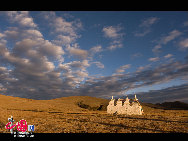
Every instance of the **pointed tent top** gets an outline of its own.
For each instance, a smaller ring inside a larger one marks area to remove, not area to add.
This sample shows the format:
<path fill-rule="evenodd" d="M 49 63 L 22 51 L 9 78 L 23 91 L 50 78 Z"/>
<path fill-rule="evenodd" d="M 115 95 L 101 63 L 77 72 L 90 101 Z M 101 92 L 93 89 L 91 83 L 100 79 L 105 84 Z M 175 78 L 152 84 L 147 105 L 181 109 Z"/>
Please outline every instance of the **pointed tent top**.
<path fill-rule="evenodd" d="M 136 98 L 136 93 L 135 96 L 135 100 L 139 100 Z"/>
<path fill-rule="evenodd" d="M 128 96 L 127 95 L 126 100 L 129 100 Z"/>

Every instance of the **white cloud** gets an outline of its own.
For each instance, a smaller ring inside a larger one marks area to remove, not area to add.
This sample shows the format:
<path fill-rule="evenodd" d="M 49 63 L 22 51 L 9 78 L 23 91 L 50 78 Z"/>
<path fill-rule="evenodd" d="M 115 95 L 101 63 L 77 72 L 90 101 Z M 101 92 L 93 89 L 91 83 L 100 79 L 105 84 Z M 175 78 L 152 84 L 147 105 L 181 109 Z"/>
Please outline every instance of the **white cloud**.
<path fill-rule="evenodd" d="M 91 65 L 89 63 L 88 60 L 83 60 L 82 62 L 83 66 L 88 67 Z"/>
<path fill-rule="evenodd" d="M 32 18 L 26 17 L 24 18 L 22 18 L 20 22 L 21 25 L 25 26 L 36 27 L 36 24 L 34 23 Z"/>
<path fill-rule="evenodd" d="M 149 69 L 151 66 L 151 64 L 149 64 L 147 65 L 138 67 L 136 72 L 140 72 L 144 70 Z"/>
<path fill-rule="evenodd" d="M 152 62 L 155 62 L 160 60 L 160 58 L 159 57 L 156 57 L 152 58 L 147 59 Z"/>
<path fill-rule="evenodd" d="M 60 35 L 62 34 L 58 35 L 56 40 L 53 40 L 54 43 L 58 45 L 65 46 L 67 46 L 74 42 L 76 39 L 77 38 L 65 35 Z"/>
<path fill-rule="evenodd" d="M 0 38 L 4 37 L 4 34 L 2 33 L 0 33 Z"/>
<path fill-rule="evenodd" d="M 0 55 L 2 56 L 8 52 L 8 49 L 6 47 L 6 40 L 4 41 L 5 40 L 0 40 Z"/>
<path fill-rule="evenodd" d="M 67 64 L 60 64 L 59 63 L 58 68 L 60 71 L 64 71 L 66 73 L 71 71 L 70 66 Z"/>
<path fill-rule="evenodd" d="M 5 67 L 0 66 L 0 71 L 2 72 L 6 72 L 7 70 L 7 68 Z"/>
<path fill-rule="evenodd" d="M 167 80 L 169 80 L 187 74 L 187 65 L 180 62 L 163 65 L 161 65 L 155 68 L 145 70 L 148 66 L 140 66 L 137 72 L 129 73 L 132 75 L 122 74 L 132 65 L 127 64 L 120 67 L 115 71 L 118 73 L 111 76 L 104 76 L 96 78 L 92 78 L 87 71 L 87 68 L 92 64 L 96 65 L 96 67 L 103 69 L 104 65 L 100 61 L 90 62 L 89 58 L 90 52 L 94 54 L 104 51 L 101 45 L 94 46 L 89 50 L 81 49 L 78 44 L 74 43 L 78 37 L 77 30 L 82 27 L 81 21 L 78 25 L 75 24 L 80 22 L 76 20 L 70 22 L 61 17 L 56 16 L 54 12 L 51 13 L 45 17 L 44 18 L 48 19 L 51 28 L 57 36 L 53 36 L 55 40 L 47 40 L 38 29 L 35 29 L 36 25 L 33 21 L 28 12 L 17 12 L 11 14 L 15 16 L 10 16 L 11 21 L 16 22 L 22 26 L 8 28 L 0 34 L 0 90 L 3 86 L 7 91 L 7 94 L 11 94 L 15 96 L 23 96 L 29 98 L 53 98 L 74 95 L 81 95 L 83 94 L 99 96 L 106 94 L 112 95 L 113 94 L 119 94 L 120 91 L 129 89 L 136 87 L 135 83 L 140 82 L 139 86 L 153 84 L 158 82 L 160 83 L 167 75 Z M 112 50 L 123 46 L 121 28 L 117 31 L 110 27 L 107 31 L 103 31 L 106 37 L 110 39 L 110 42 L 108 48 Z M 77 57 L 82 60 L 63 63 L 62 59 L 65 53 L 61 46 L 63 46 L 69 55 Z M 154 24 L 156 20 L 150 20 L 146 25 L 146 21 L 141 27 L 147 27 Z M 179 45 L 187 48 L 187 42 L 183 39 Z M 169 58 L 173 55 L 168 54 L 163 57 L 165 58 Z M 11 71 L 8 71 L 9 67 L 3 67 L 7 64 L 10 65 Z M 150 58 L 151 62 L 157 60 L 156 58 Z M 86 83 L 80 83 L 91 77 Z M 11 85 L 5 85 L 5 82 L 9 82 Z M 140 54 L 135 54 L 135 57 L 139 57 Z M 174 73 L 174 68 L 179 69 Z M 11 43 L 11 39 L 17 39 Z M 168 39 L 167 43 L 174 39 Z M 119 26 L 111 26 L 116 28 Z M 29 29 L 22 28 L 23 26 Z M 58 59 L 59 64 L 56 63 Z M 29 24 L 28 22 L 32 23 L 34 24 Z M 10 42 L 11 46 L 8 46 Z M 155 48 L 159 50 L 159 47 Z"/>
<path fill-rule="evenodd" d="M 181 35 L 183 34 L 181 32 L 177 30 L 172 30 L 174 31 L 171 31 L 168 35 L 161 38 L 160 43 L 165 44 L 166 44 L 171 41 L 180 36 Z"/>
<path fill-rule="evenodd" d="M 54 33 L 59 33 L 58 38 L 65 42 L 65 39 L 67 44 L 67 39 L 69 40 L 76 40 L 74 39 L 81 37 L 77 34 L 77 30 L 83 29 L 82 28 L 82 24 L 80 20 L 78 19 L 74 19 L 74 21 L 68 21 L 64 18 L 56 15 L 55 12 L 44 12 L 40 15 L 43 17 L 47 20 L 49 25 L 51 26 L 49 27 L 52 27 Z M 67 37 L 65 36 L 69 36 L 69 39 Z M 60 36 L 61 35 L 63 36 Z"/>
<path fill-rule="evenodd" d="M 156 17 L 150 17 L 142 21 L 142 23 L 138 26 L 143 27 L 149 27 L 155 23 L 160 19 Z"/>
<path fill-rule="evenodd" d="M 138 58 L 144 55 L 141 53 L 135 53 L 131 55 L 131 59 Z"/>
<path fill-rule="evenodd" d="M 188 38 L 185 39 L 179 42 L 179 47 L 180 45 L 181 49 L 185 49 L 188 48 Z"/>
<path fill-rule="evenodd" d="M 117 68 L 116 73 L 122 73 L 126 71 L 123 69 L 118 69 Z"/>
<path fill-rule="evenodd" d="M 51 57 L 62 60 L 62 54 L 63 56 L 64 52 L 61 46 L 54 45 L 54 44 L 47 40 L 42 39 L 44 38 L 28 39 L 28 38 L 26 39 L 21 40 L 23 41 L 16 42 L 15 46 L 13 50 L 14 50 L 14 53 L 19 54 L 21 54 L 26 56 L 30 55 L 28 56 L 35 55 L 33 56 L 37 57 L 36 54 L 39 54 L 45 56 Z"/>
<path fill-rule="evenodd" d="M 64 51 L 61 46 L 58 46 L 49 41 L 42 38 L 38 38 L 34 39 L 23 39 L 22 41 L 16 42 L 14 49 L 13 49 L 16 54 L 21 54 L 34 59 L 35 58 L 37 58 L 41 56 L 46 56 L 50 58 L 57 59 L 58 59 L 58 61 L 62 62 L 63 60 Z"/>
<path fill-rule="evenodd" d="M 151 32 L 151 29 L 146 29 L 142 32 L 136 32 L 134 35 L 138 37 L 142 37 L 146 35 Z"/>
<path fill-rule="evenodd" d="M 52 25 L 55 29 L 56 32 L 61 32 L 67 34 L 71 34 L 69 35 L 75 36 L 75 33 L 71 22 L 69 22 L 65 21 L 62 17 L 56 17 L 54 21 L 54 24 Z"/>
<path fill-rule="evenodd" d="M 123 46 L 122 42 L 119 40 L 116 40 L 112 41 L 108 47 L 106 48 L 110 50 L 115 50 L 117 48 L 122 48 Z"/>
<path fill-rule="evenodd" d="M 65 80 L 71 87 L 75 87 L 80 84 L 80 82 L 85 80 L 88 76 L 88 71 L 87 73 L 86 68 L 90 66 L 90 63 L 89 65 L 88 60 L 83 60 L 82 62 L 80 61 L 74 61 L 67 63 L 60 64 L 58 68 L 61 71 L 63 71 L 62 75 Z"/>
<path fill-rule="evenodd" d="M 100 63 L 102 62 L 96 61 L 98 62 L 94 62 L 92 63 L 96 64 L 97 67 L 103 69 L 104 68 L 104 64 Z"/>
<path fill-rule="evenodd" d="M 108 27 L 104 27 L 102 31 L 104 32 L 105 37 L 115 39 L 113 38 L 118 38 L 122 36 L 122 34 L 117 32 L 120 32 L 122 28 L 119 26 L 106 26 Z"/>
<path fill-rule="evenodd" d="M 119 68 L 123 69 L 127 69 L 130 68 L 131 64 L 126 64 L 128 65 L 124 65 Z"/>
<path fill-rule="evenodd" d="M 53 63 L 54 62 L 46 61 L 45 64 L 47 70 L 50 71 L 54 70 L 55 67 Z"/>
<path fill-rule="evenodd" d="M 39 52 L 45 55 L 50 56 L 56 58 L 61 58 L 61 57 L 64 53 L 64 52 L 61 46 L 54 45 L 54 44 L 47 40 L 42 40 L 40 44 L 40 48 L 37 50 L 41 51 Z"/>
<path fill-rule="evenodd" d="M 109 47 L 108 45 L 107 49 L 112 50 L 116 49 L 117 48 L 121 48 L 123 46 L 122 41 L 123 34 L 124 36 L 125 34 L 120 31 L 122 31 L 122 27 L 118 25 L 119 26 L 110 26 L 104 27 L 102 31 L 103 31 L 104 35 L 106 38 L 110 38 L 112 41 L 111 40 Z"/>
<path fill-rule="evenodd" d="M 38 30 L 30 29 L 28 30 L 24 30 L 23 33 L 24 31 L 23 35 L 24 37 L 28 37 L 27 36 L 31 38 L 31 37 L 38 38 L 42 38 L 43 36 L 41 32 Z"/>
<path fill-rule="evenodd" d="M 12 22 L 16 22 L 22 26 L 29 27 L 37 27 L 37 26 L 34 22 L 32 17 L 29 17 L 29 12 L 27 11 L 18 11 L 20 12 L 14 11 L 9 11 L 5 13 L 9 16 L 9 17 Z"/>
<path fill-rule="evenodd" d="M 55 12 L 42 12 L 41 17 L 43 17 L 47 22 L 47 23 L 50 27 L 51 32 L 54 36 L 55 38 L 56 39 L 52 40 L 52 43 L 56 44 L 56 45 L 65 47 L 65 49 L 70 55 L 75 57 L 78 59 L 86 59 L 88 56 L 88 51 L 81 49 L 78 47 L 78 43 L 76 43 L 76 39 L 80 38 L 81 37 L 77 32 L 83 28 L 80 19 L 76 19 L 72 20 L 74 18 L 69 19 L 69 21 L 67 21 L 64 17 L 60 16 L 57 16 Z"/>
<path fill-rule="evenodd" d="M 68 63 L 64 63 L 59 65 L 58 68 L 61 71 L 63 71 L 62 75 L 64 80 L 64 82 L 65 80 L 67 84 L 68 82 L 68 85 L 74 88 L 75 87 L 79 85 L 81 81 L 84 81 L 88 76 L 88 71 L 87 73 L 86 68 L 90 66 L 90 63 L 89 65 L 88 60 L 83 60 L 82 62 L 80 61 L 73 61 Z"/>
<path fill-rule="evenodd" d="M 131 64 L 126 64 L 128 65 L 124 65 L 117 69 L 116 72 L 116 73 L 120 73 L 125 72 L 125 70 L 130 68 L 131 66 Z"/>
<path fill-rule="evenodd" d="M 102 51 L 102 46 L 100 45 L 96 46 L 95 46 L 90 49 L 91 54 L 94 54 Z"/>
<path fill-rule="evenodd" d="M 4 37 L 8 39 L 18 39 L 20 35 L 19 34 L 18 28 L 14 27 L 13 27 L 8 30 L 4 31 Z"/>
<path fill-rule="evenodd" d="M 159 43 L 152 49 L 152 53 L 153 51 L 156 55 L 157 54 L 161 52 L 162 45 L 165 44 L 166 44 L 175 39 L 181 35 L 183 34 L 183 33 L 177 30 L 172 30 L 172 31 L 168 33 L 168 35 L 161 37 L 160 40 L 156 41 L 153 41 Z"/>
<path fill-rule="evenodd" d="M 44 71 L 44 72 L 47 71 L 52 71 L 55 67 L 53 63 L 53 62 L 48 61 L 48 60 L 46 56 L 42 56 L 36 51 L 34 51 L 38 54 L 35 54 L 34 59 L 32 58 L 22 58 L 22 54 L 20 53 L 21 55 L 16 55 L 16 56 L 12 53 L 10 53 L 7 49 L 6 52 L 4 52 L 3 56 L 4 60 L 8 62 L 16 67 L 17 71 L 19 70 L 20 71 L 24 74 L 33 74 L 38 73 Z M 26 50 L 21 50 L 19 51 L 23 51 L 23 55 Z M 27 57 L 29 57 L 28 55 Z"/>
<path fill-rule="evenodd" d="M 15 43 L 15 45 L 14 49 L 13 49 L 16 54 L 20 54 L 25 53 L 29 50 L 36 47 L 36 46 L 40 44 L 35 40 L 30 39 L 26 38 L 27 39 L 24 39 Z"/>
<path fill-rule="evenodd" d="M 161 50 L 160 50 L 162 46 L 160 45 L 156 45 L 152 50 L 152 52 L 156 53 L 156 54 L 161 52 Z"/>
<path fill-rule="evenodd" d="M 170 54 L 168 54 L 163 57 L 167 59 L 168 58 L 170 58 L 174 55 Z"/>
<path fill-rule="evenodd" d="M 46 40 L 38 29 L 34 28 L 38 26 L 33 22 L 33 19 L 29 16 L 29 12 L 11 12 L 9 13 L 5 12 L 8 16 L 10 21 L 15 24 L 16 23 L 20 26 L 14 27 L 7 27 L 0 35 L 0 65 L 2 62 L 8 65 L 13 68 L 9 75 L 4 68 L 0 66 L 0 83 L 7 89 L 7 94 L 9 92 L 15 96 L 32 97 L 46 97 L 50 98 L 66 94 L 74 94 L 73 88 L 77 87 L 83 81 L 88 77 L 87 67 L 91 66 L 90 65 L 89 61 L 85 59 L 89 56 L 88 50 L 80 49 L 78 44 L 74 43 L 79 36 L 77 33 L 77 29 L 83 28 L 81 22 L 77 19 L 73 21 L 69 22 L 62 18 L 55 15 L 51 21 L 52 14 L 49 16 L 45 16 L 48 20 L 50 25 L 54 31 L 54 33 L 58 36 L 54 36 L 55 40 Z M 62 64 L 64 59 L 63 56 L 65 53 L 61 46 L 65 46 L 65 50 L 71 55 L 80 59 L 83 61 L 73 61 L 68 63 Z M 100 46 L 92 49 L 93 52 L 100 52 Z M 11 83 L 11 85 L 4 86 L 4 81 Z M 11 42 L 11 48 L 7 47 L 7 42 Z M 54 27 L 55 24 L 58 27 Z M 30 22 L 31 24 L 27 23 Z"/>
<path fill-rule="evenodd" d="M 86 59 L 88 56 L 88 51 L 81 49 L 73 47 L 68 47 L 67 49 L 70 55 L 74 56 L 79 59 Z"/>
<path fill-rule="evenodd" d="M 154 17 L 150 17 L 145 19 L 144 19 L 139 26 L 142 30 L 143 31 L 139 31 L 138 33 L 138 31 L 133 34 L 138 37 L 142 37 L 146 35 L 151 32 L 151 26 L 160 20 L 158 19 L 160 18 Z"/>
<path fill-rule="evenodd" d="M 77 69 L 86 70 L 84 69 L 90 66 L 90 65 L 88 61 L 89 60 L 83 60 L 82 62 L 80 61 L 73 61 L 65 64 L 68 66 L 73 69 Z"/>
<path fill-rule="evenodd" d="M 80 79 L 80 81 L 83 81 L 87 76 L 88 78 L 88 72 L 84 71 L 80 71 L 78 70 L 73 73 L 73 74 L 77 75 Z"/>
<path fill-rule="evenodd" d="M 43 38 L 43 37 L 42 33 L 38 30 L 34 29 L 23 29 L 16 27 L 8 27 L 8 29 L 4 31 L 4 35 L 3 37 L 10 40 L 16 40 L 14 41 L 19 40 L 20 40 L 28 38 L 32 39 Z"/>

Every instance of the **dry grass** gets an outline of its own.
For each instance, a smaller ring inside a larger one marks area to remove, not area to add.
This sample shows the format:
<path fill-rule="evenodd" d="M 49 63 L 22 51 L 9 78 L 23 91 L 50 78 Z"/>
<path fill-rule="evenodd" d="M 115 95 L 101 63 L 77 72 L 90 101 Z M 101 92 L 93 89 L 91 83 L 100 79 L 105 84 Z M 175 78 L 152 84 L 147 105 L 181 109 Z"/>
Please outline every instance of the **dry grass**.
<path fill-rule="evenodd" d="M 35 125 L 35 133 L 173 133 L 175 132 L 188 133 L 188 114 L 187 110 L 171 110 L 157 109 L 153 108 L 143 105 L 144 115 L 138 116 L 115 115 L 107 114 L 106 111 L 98 111 L 97 107 L 108 104 L 108 100 L 93 97 L 85 96 L 79 96 L 67 97 L 50 100 L 35 100 L 13 97 L 8 96 L 0 95 L 0 133 L 8 133 L 9 131 L 5 129 L 5 126 L 8 122 L 8 117 L 13 116 L 16 122 L 22 119 L 26 120 L 28 124 L 32 124 Z M 88 109 L 82 108 L 77 103 L 85 104 Z"/>

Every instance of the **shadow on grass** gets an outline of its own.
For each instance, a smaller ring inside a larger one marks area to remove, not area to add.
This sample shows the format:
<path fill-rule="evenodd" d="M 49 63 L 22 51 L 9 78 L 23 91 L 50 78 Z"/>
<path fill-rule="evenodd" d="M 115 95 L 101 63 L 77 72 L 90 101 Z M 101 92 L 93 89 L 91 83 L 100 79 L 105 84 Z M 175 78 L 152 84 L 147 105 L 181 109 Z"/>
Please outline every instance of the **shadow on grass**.
<path fill-rule="evenodd" d="M 16 109 L 6 109 L 8 110 L 12 110 L 21 111 L 25 111 L 38 112 L 45 112 L 47 111 L 39 110 L 28 110 Z"/>
<path fill-rule="evenodd" d="M 50 112 L 42 110 L 38 110 L 36 109 L 32 110 L 28 110 L 16 109 L 6 109 L 8 110 L 12 110 L 21 111 L 25 111 L 38 112 L 47 112 L 51 114 L 55 114 L 62 113 L 64 112 L 57 112 L 56 111 L 52 112 L 54 111 Z"/>
<path fill-rule="evenodd" d="M 83 115 L 83 113 L 65 113 L 68 114 L 78 114 Z"/>
<path fill-rule="evenodd" d="M 161 129 L 153 128 L 151 126 L 151 128 L 136 126 L 130 126 L 120 123 L 121 124 L 116 124 L 101 122 L 95 121 L 91 121 L 88 119 L 69 119 L 71 120 L 79 122 L 84 122 L 82 123 L 86 122 L 95 123 L 107 126 L 114 127 L 118 127 L 130 130 L 133 129 L 133 130 L 137 130 L 138 133 L 142 133 L 143 132 L 142 130 L 148 131 L 154 133 L 178 133 L 180 132 L 172 131 L 165 131 Z M 126 117 L 118 116 L 118 115 L 115 117 L 120 118 L 134 119 L 139 120 L 145 120 L 158 121 L 173 122 L 179 122 L 181 121 L 171 121 L 167 120 L 155 119 L 151 119 L 140 117 Z M 188 122 L 181 122 L 182 123 L 188 123 Z M 114 117 L 112 116 L 107 116 L 110 117 Z"/>
<path fill-rule="evenodd" d="M 140 131 L 138 130 L 144 130 L 152 132 L 165 133 L 176 133 L 178 132 L 170 131 L 166 131 L 158 129 L 153 129 L 142 127 L 137 126 L 135 127 L 129 126 L 122 124 L 114 124 L 101 122 L 86 120 L 88 119 L 79 119 L 81 120 L 75 119 L 71 119 L 71 120 L 79 122 L 86 122 L 95 123 L 107 126 L 114 127 L 118 127 L 126 129 L 134 129 L 139 131 L 136 132 L 140 133 L 144 132 L 142 131 L 138 132 Z"/>
<path fill-rule="evenodd" d="M 122 116 L 116 116 L 119 118 L 125 118 L 130 119 L 143 120 L 148 120 L 157 121 L 170 122 L 184 123 L 188 123 L 188 121 L 174 121 L 170 120 L 156 119 L 149 118 L 141 117 L 136 117 Z"/>
<path fill-rule="evenodd" d="M 55 114 L 60 113 L 64 113 L 62 112 L 47 112 L 50 113 Z"/>
<path fill-rule="evenodd" d="M 96 123 L 108 126 L 112 126 L 124 128 L 129 129 L 143 130 L 145 130 L 153 132 L 167 133 L 176 133 L 172 131 L 165 131 L 158 129 L 151 129 L 143 127 L 137 127 L 139 126 L 135 127 L 128 126 L 121 124 L 114 124 L 99 122 L 94 122 Z M 142 133 L 140 132 L 138 131 L 138 133 Z"/>

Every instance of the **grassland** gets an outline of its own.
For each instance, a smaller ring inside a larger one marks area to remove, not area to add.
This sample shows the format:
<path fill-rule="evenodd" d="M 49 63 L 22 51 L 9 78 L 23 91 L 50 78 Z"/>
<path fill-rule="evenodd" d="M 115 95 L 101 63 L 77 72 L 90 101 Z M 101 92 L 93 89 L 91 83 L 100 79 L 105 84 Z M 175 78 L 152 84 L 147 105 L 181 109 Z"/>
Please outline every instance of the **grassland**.
<path fill-rule="evenodd" d="M 162 108 L 155 108 L 143 103 L 144 114 L 139 116 L 137 115 L 132 116 L 120 115 L 115 115 L 107 114 L 106 107 L 109 101 L 105 99 L 98 98 L 86 96 L 75 96 L 59 98 L 51 100 L 35 100 L 15 97 L 0 95 L 0 133 L 10 133 L 5 127 L 8 122 L 8 117 L 13 115 L 15 122 L 25 119 L 28 125 L 31 124 L 35 125 L 35 133 L 188 133 L 188 110 L 166 110 Z"/>

